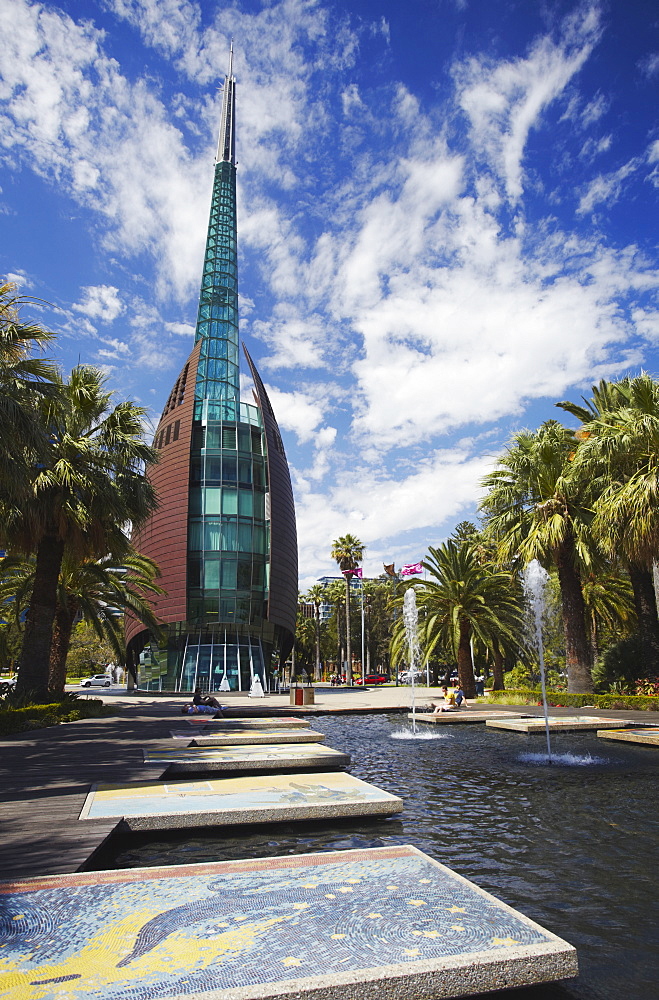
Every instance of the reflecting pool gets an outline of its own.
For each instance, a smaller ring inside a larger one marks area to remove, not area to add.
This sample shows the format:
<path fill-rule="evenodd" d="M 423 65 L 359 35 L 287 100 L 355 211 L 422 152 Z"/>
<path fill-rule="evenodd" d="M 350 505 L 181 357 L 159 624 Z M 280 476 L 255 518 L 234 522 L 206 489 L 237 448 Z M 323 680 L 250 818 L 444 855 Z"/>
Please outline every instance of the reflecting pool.
<path fill-rule="evenodd" d="M 542 737 L 467 725 L 433 729 L 434 739 L 392 739 L 405 726 L 404 716 L 327 716 L 314 719 L 314 727 L 325 733 L 328 745 L 352 754 L 352 773 L 404 798 L 406 812 L 389 820 L 242 828 L 240 833 L 215 830 L 137 836 L 118 842 L 112 859 L 103 858 L 98 867 L 130 867 L 188 863 L 411 843 L 569 941 L 578 949 L 581 975 L 571 982 L 491 994 L 526 1000 L 655 1000 L 659 995 L 659 951 L 656 944 L 659 921 L 659 751 L 653 747 L 609 742 L 589 733 L 552 733 L 552 749 L 565 763 L 549 768 L 542 760 Z"/>

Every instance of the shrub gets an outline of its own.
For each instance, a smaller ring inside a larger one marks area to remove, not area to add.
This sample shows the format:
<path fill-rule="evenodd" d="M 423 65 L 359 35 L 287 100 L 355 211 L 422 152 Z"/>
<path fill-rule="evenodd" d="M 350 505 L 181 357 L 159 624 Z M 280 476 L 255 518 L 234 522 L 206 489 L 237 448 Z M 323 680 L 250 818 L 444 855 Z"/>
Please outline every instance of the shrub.
<path fill-rule="evenodd" d="M 641 637 L 637 634 L 619 640 L 608 647 L 593 667 L 592 675 L 596 691 L 603 693 L 612 688 L 614 684 L 622 690 L 631 692 L 635 691 L 636 681 L 643 668 L 643 646 Z"/>
<path fill-rule="evenodd" d="M 113 714 L 113 709 L 104 705 L 100 699 L 78 699 L 75 695 L 67 694 L 49 704 L 9 704 L 7 699 L 0 703 L 0 737 L 52 726 L 81 719 L 102 717 Z"/>
<path fill-rule="evenodd" d="M 595 694 L 579 694 L 560 691 L 547 691 L 547 700 L 549 705 L 553 707 L 572 707 L 577 708 L 592 707 L 604 709 L 659 711 L 659 695 L 631 695 L 615 693 Z M 543 699 L 540 688 L 499 691 L 490 694 L 490 702 L 505 704 L 519 704 L 536 705 Z"/>

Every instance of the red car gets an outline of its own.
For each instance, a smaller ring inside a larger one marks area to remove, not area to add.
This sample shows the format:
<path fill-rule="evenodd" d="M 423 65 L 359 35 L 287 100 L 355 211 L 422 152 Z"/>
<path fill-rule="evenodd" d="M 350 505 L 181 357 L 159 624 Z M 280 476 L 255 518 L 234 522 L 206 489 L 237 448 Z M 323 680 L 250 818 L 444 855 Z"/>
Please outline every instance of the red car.
<path fill-rule="evenodd" d="M 359 677 L 355 680 L 357 685 L 361 685 L 364 683 L 367 685 L 375 685 L 388 683 L 389 678 L 385 675 L 380 673 L 371 673 L 365 675 L 365 678 Z"/>

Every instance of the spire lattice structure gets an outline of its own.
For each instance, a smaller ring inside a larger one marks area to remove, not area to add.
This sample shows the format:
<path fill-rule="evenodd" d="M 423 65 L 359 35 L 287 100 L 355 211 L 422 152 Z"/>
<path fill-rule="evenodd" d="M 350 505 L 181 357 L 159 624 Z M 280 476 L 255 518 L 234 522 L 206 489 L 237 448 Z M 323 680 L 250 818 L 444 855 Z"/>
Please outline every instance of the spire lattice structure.
<path fill-rule="evenodd" d="M 233 51 L 232 47 L 229 70 L 224 83 L 222 116 L 201 285 L 195 340 L 202 342 L 195 395 L 198 400 L 209 399 L 224 400 L 229 404 L 224 412 L 235 419 L 235 404 L 240 400 L 239 379 L 238 272 L 237 257 L 236 173 L 235 152 L 235 79 L 233 75 Z"/>
<path fill-rule="evenodd" d="M 240 400 L 235 135 L 235 84 L 232 47 L 223 93 L 222 111 L 195 336 L 195 345 L 170 394 L 153 441 L 162 458 L 148 473 L 160 498 L 160 508 L 134 539 L 136 548 L 159 563 L 164 596 L 153 599 L 155 613 L 167 624 L 165 638 L 158 642 L 136 621 L 127 622 L 128 664 L 142 688 L 187 691 L 199 686 L 209 690 L 250 690 L 256 676 L 267 691 L 269 671 L 281 665 L 292 648 L 297 604 L 297 542 L 292 487 L 281 436 L 263 383 L 250 356 L 246 355 L 255 385 L 253 405 Z"/>

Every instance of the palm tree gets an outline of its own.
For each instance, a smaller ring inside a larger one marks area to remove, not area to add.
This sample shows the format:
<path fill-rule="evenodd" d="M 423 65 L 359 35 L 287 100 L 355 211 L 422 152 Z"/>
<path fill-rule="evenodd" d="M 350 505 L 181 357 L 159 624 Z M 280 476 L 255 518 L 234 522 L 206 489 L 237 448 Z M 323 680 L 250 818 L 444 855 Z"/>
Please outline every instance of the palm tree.
<path fill-rule="evenodd" d="M 348 534 L 333 541 L 331 555 L 338 565 L 345 578 L 346 635 L 346 644 L 347 672 L 348 683 L 352 686 L 352 658 L 350 624 L 350 582 L 363 557 L 364 546 L 354 535 Z"/>
<path fill-rule="evenodd" d="M 499 460 L 499 468 L 485 477 L 483 483 L 489 491 L 481 505 L 486 515 L 488 532 L 496 539 L 501 560 L 510 563 L 519 559 L 524 566 L 536 558 L 546 569 L 555 565 L 559 577 L 566 644 L 566 662 L 569 692 L 592 692 L 592 653 L 586 626 L 581 574 L 584 569 L 590 571 L 596 563 L 591 528 L 592 517 L 590 484 L 586 478 L 573 474 L 572 463 L 578 444 L 573 432 L 554 421 L 546 421 L 536 432 L 522 431 L 514 436 L 512 444 Z"/>
<path fill-rule="evenodd" d="M 100 560 L 75 561 L 64 555 L 59 579 L 49 667 L 49 691 L 62 692 L 66 681 L 66 662 L 74 625 L 79 616 L 94 629 L 98 637 L 111 645 L 119 662 L 125 661 L 123 614 L 126 610 L 157 634 L 161 628 L 146 594 L 162 594 L 163 590 L 154 583 L 159 571 L 156 564 L 147 557 L 131 551 L 117 564 L 110 556 Z M 11 603 L 15 616 L 19 619 L 27 606 L 34 583 L 35 561 L 8 557 L 0 565 L 0 604 Z"/>
<path fill-rule="evenodd" d="M 68 382 L 60 381 L 57 393 L 43 398 L 37 405 L 42 425 L 48 432 L 48 448 L 43 460 L 32 471 L 29 495 L 23 504 L 0 502 L 1 538 L 14 554 L 36 555 L 34 583 L 30 598 L 16 691 L 45 697 L 48 687 L 49 666 L 59 578 L 65 550 L 76 560 L 101 558 L 109 554 L 118 559 L 130 552 L 129 525 L 139 526 L 156 507 L 156 496 L 143 471 L 146 463 L 155 461 L 158 453 L 144 442 L 142 420 L 145 410 L 128 401 L 111 408 L 111 393 L 104 391 L 105 376 L 99 369 L 82 365 L 74 369 Z"/>
<path fill-rule="evenodd" d="M 472 637 L 489 649 L 500 648 L 505 644 L 519 643 L 525 625 L 517 588 L 508 572 L 481 561 L 476 547 L 469 541 L 458 542 L 450 538 L 441 547 L 429 549 L 429 557 L 422 563 L 430 578 L 411 584 L 416 588 L 421 638 L 426 661 L 438 646 L 449 647 L 457 659 L 459 680 L 467 697 L 475 697 L 475 685 L 471 647 Z"/>
<path fill-rule="evenodd" d="M 10 282 L 0 283 L 0 496 L 20 502 L 22 489 L 27 485 L 29 471 L 34 461 L 42 456 L 46 443 L 43 426 L 35 413 L 34 402 L 40 395 L 50 392 L 58 376 L 55 363 L 32 357 L 32 352 L 48 343 L 55 335 L 32 323 L 26 323 L 21 320 L 21 309 L 32 300 L 16 294 L 16 285 Z"/>
<path fill-rule="evenodd" d="M 577 417 L 585 427 L 577 433 L 580 443 L 574 465 L 581 475 L 588 477 L 599 487 L 594 505 L 593 530 L 603 551 L 614 561 L 622 561 L 630 577 L 644 653 L 646 676 L 659 676 L 659 624 L 651 567 L 659 552 L 659 383 L 644 372 L 640 376 L 611 383 L 604 380 L 592 388 L 592 400 L 583 400 L 584 406 L 564 401 L 556 405 Z"/>
<path fill-rule="evenodd" d="M 316 680 L 322 680 L 322 674 L 320 648 L 320 610 L 321 606 L 324 602 L 325 593 L 324 588 L 321 584 L 315 584 L 310 587 L 305 596 L 305 600 L 314 605 L 315 641 L 315 676 Z"/>

